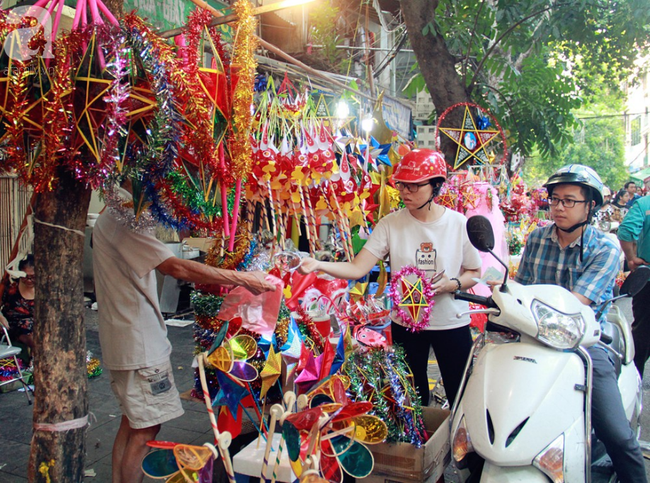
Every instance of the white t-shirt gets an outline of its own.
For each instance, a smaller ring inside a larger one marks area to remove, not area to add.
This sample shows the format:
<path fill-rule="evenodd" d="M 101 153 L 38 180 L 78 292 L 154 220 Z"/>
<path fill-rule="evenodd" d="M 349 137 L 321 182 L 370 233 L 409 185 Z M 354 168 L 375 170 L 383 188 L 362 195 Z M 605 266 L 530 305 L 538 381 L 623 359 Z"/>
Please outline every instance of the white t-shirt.
<path fill-rule="evenodd" d="M 174 254 L 166 245 L 155 238 L 153 232 L 139 233 L 127 228 L 107 208 L 99 217 L 93 229 L 93 259 L 95 287 L 99 312 L 98 316 L 99 332 L 103 361 L 107 368 L 113 370 L 132 370 L 153 366 L 167 361 L 171 352 L 171 345 L 167 338 L 167 331 L 159 304 L 155 268 Z"/>
<path fill-rule="evenodd" d="M 381 259 L 389 254 L 391 274 L 395 274 L 405 266 L 414 266 L 431 276 L 435 271 L 439 272 L 443 270 L 449 278 L 459 277 L 465 269 L 476 269 L 481 267 L 481 259 L 479 253 L 470 243 L 466 231 L 466 219 L 462 214 L 446 208 L 442 216 L 433 222 L 422 222 L 413 217 L 406 208 L 386 216 L 378 222 L 364 247 L 372 254 Z M 460 319 L 456 318 L 456 314 L 468 310 L 468 303 L 454 299 L 451 293 L 435 295 L 435 303 L 431 309 L 428 330 L 452 329 L 468 325 L 470 321 L 469 314 Z M 393 312 L 393 320 L 400 325 L 404 325 Z"/>

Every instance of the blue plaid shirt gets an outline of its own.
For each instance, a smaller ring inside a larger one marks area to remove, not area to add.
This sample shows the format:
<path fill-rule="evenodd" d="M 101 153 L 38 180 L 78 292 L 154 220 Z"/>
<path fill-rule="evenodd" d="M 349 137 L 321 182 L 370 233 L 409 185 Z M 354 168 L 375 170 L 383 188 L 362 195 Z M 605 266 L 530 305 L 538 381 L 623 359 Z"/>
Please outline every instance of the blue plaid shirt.
<path fill-rule="evenodd" d="M 555 223 L 545 227 L 536 229 L 529 235 L 515 280 L 523 285 L 538 284 L 550 284 L 559 285 L 571 291 L 582 295 L 592 301 L 591 307 L 596 312 L 604 301 L 612 297 L 614 283 L 620 267 L 620 247 L 603 233 L 591 226 L 587 226 L 583 238 L 583 258 L 580 262 L 580 237 L 565 248 L 561 248 L 557 236 Z"/>

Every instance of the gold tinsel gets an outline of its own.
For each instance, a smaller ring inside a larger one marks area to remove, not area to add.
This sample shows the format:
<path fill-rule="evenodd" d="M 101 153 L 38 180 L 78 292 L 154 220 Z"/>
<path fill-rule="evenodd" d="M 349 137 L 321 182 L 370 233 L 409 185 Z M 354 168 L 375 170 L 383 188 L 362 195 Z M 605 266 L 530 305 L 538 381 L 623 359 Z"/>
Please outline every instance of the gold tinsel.
<path fill-rule="evenodd" d="M 253 102 L 255 75 L 257 64 L 254 56 L 254 52 L 257 45 L 257 39 L 255 35 L 257 20 L 252 14 L 252 4 L 247 0 L 238 0 L 234 5 L 234 10 L 238 18 L 233 57 L 231 67 L 233 73 L 238 78 L 233 95 L 232 140 L 230 146 L 233 178 L 238 179 L 244 179 L 250 172 L 252 160 L 252 150 L 249 139 L 252 122 L 251 106 Z"/>
<path fill-rule="evenodd" d="M 92 378 L 97 377 L 102 374 L 102 370 L 100 366 L 100 360 L 92 356 L 87 362 L 87 372 L 88 378 Z"/>
<path fill-rule="evenodd" d="M 250 234 L 244 234 L 239 230 L 236 236 L 234 248 L 231 253 L 222 245 L 221 236 L 217 233 L 214 244 L 207 252 L 205 263 L 210 266 L 228 270 L 235 269 L 243 260 L 250 248 L 251 238 Z M 243 229 L 243 224 L 239 228 Z"/>
<path fill-rule="evenodd" d="M 287 316 L 284 318 L 280 318 L 277 322 L 275 330 L 275 333 L 278 347 L 283 347 L 286 343 L 288 339 L 288 328 L 290 320 Z"/>

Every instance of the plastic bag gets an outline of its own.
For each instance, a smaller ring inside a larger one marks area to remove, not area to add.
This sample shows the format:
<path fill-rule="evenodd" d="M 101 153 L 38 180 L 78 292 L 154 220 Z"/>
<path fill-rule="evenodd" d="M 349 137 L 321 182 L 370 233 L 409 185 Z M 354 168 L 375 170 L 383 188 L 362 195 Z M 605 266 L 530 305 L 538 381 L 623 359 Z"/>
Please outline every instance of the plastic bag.
<path fill-rule="evenodd" d="M 218 317 L 223 320 L 229 320 L 238 316 L 242 318 L 242 327 L 257 333 L 270 340 L 274 332 L 281 303 L 283 292 L 284 283 L 278 278 L 272 275 L 267 275 L 266 280 L 276 285 L 276 290 L 273 292 L 269 291 L 258 295 L 254 295 L 243 287 L 237 287 L 230 292 L 225 298 L 220 309 Z"/>

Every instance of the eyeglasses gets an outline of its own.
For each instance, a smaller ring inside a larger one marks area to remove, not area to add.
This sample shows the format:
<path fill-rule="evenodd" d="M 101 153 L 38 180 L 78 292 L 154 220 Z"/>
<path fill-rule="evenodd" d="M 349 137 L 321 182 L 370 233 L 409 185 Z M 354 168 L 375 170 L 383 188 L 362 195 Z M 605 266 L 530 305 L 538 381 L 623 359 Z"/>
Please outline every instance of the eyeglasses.
<path fill-rule="evenodd" d="M 36 277 L 34 276 L 36 275 L 27 275 L 23 278 L 26 280 L 30 281 L 34 281 Z"/>
<path fill-rule="evenodd" d="M 415 184 L 411 183 L 395 182 L 395 188 L 400 192 L 405 190 L 409 192 L 410 193 L 415 193 L 422 187 L 429 185 L 430 183 Z"/>
<path fill-rule="evenodd" d="M 549 199 L 549 205 L 553 207 L 557 207 L 560 203 L 566 208 L 573 208 L 576 204 L 577 203 L 587 203 L 587 200 L 582 200 L 564 199 L 553 197 Z"/>

